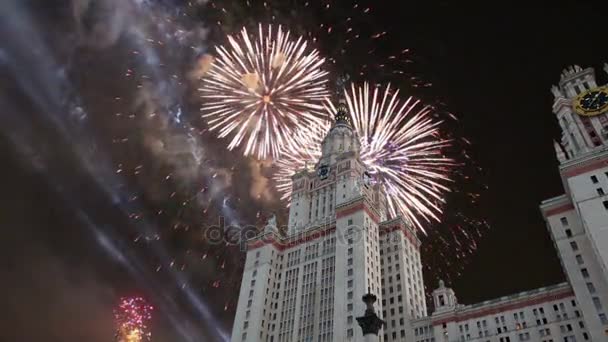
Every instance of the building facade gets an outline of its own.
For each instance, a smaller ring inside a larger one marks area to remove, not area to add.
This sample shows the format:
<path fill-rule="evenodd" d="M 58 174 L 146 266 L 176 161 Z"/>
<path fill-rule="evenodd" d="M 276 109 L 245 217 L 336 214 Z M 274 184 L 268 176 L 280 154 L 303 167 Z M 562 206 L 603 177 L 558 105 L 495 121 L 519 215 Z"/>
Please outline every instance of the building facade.
<path fill-rule="evenodd" d="M 440 282 L 439 286 L 433 293 L 433 300 L 436 309 L 432 316 L 413 321 L 414 342 L 473 341 L 491 341 L 502 342 L 535 341 L 549 342 L 590 341 L 590 335 L 580 309 L 570 286 L 565 283 L 503 297 L 471 305 L 459 305 L 453 291 Z"/>
<path fill-rule="evenodd" d="M 391 336 L 404 336 L 412 331 L 408 326 L 413 318 L 426 316 L 426 310 L 420 253 L 420 241 L 413 230 L 399 217 L 391 219 L 387 217 L 386 198 L 381 185 L 373 183 L 359 155 L 360 146 L 359 139 L 350 123 L 350 118 L 344 106 L 340 106 L 335 122 L 322 143 L 322 156 L 313 169 L 304 169 L 294 175 L 292 181 L 292 196 L 287 233 L 283 236 L 270 223 L 263 233 L 248 242 L 247 256 L 232 335 L 232 341 L 270 341 L 275 342 L 308 341 L 364 341 L 356 319 L 366 310 L 361 298 L 368 292 L 376 295 L 375 311 L 384 313 L 389 323 L 386 328 Z"/>
<path fill-rule="evenodd" d="M 608 114 L 608 86 L 598 86 L 593 68 L 582 69 L 578 65 L 566 69 L 562 74 L 559 85 L 551 88 L 555 98 L 553 111 L 557 118 L 562 132 L 561 143 L 554 143 L 559 163 L 559 170 L 565 193 L 560 196 L 543 201 L 541 209 L 561 260 L 562 266 L 582 311 L 590 333 L 594 341 L 608 341 L 608 195 Z M 608 64 L 604 68 L 608 74 Z"/>
<path fill-rule="evenodd" d="M 563 195 L 543 201 L 540 207 L 564 269 L 568 282 L 471 305 L 459 305 L 454 291 L 441 282 L 432 294 L 434 313 L 427 315 L 420 254 L 420 242 L 415 231 L 400 218 L 387 217 L 386 196 L 381 185 L 372 182 L 359 155 L 359 141 L 344 107 L 340 105 L 335 123 L 322 143 L 322 156 L 312 169 L 304 169 L 294 175 L 287 233 L 282 235 L 271 221 L 261 234 L 247 242 L 247 255 L 232 334 L 232 341 L 286 342 L 291 341 L 365 341 L 355 320 L 367 309 L 360 298 L 368 292 L 378 296 L 373 308 L 387 322 L 378 337 L 378 341 L 447 342 L 481 341 L 488 342 L 536 341 L 543 342 L 608 341 L 608 195 L 608 86 L 598 87 L 593 69 L 575 66 L 564 70 L 559 85 L 552 88 L 555 99 L 553 109 L 562 129 L 562 140 L 555 147 L 565 191 Z"/>

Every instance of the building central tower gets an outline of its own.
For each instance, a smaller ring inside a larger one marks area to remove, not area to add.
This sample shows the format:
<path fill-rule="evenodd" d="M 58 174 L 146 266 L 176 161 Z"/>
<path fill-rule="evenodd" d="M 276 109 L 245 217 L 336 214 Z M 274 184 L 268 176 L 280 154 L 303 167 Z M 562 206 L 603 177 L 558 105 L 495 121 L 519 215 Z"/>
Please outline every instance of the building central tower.
<path fill-rule="evenodd" d="M 322 155 L 312 169 L 303 169 L 292 176 L 292 202 L 290 206 L 287 234 L 283 235 L 270 223 L 260 235 L 247 242 L 248 250 L 231 341 L 268 341 L 272 342 L 311 341 L 363 341 L 363 335 L 355 318 L 367 310 L 360 298 L 368 292 L 378 296 L 373 308 L 387 323 L 378 341 L 403 341 L 410 332 L 410 319 L 426 316 L 426 310 L 420 260 L 420 243 L 414 231 L 400 218 L 387 218 L 386 195 L 382 185 L 373 181 L 360 157 L 360 143 L 346 107 L 340 104 L 333 125 L 322 142 Z"/>

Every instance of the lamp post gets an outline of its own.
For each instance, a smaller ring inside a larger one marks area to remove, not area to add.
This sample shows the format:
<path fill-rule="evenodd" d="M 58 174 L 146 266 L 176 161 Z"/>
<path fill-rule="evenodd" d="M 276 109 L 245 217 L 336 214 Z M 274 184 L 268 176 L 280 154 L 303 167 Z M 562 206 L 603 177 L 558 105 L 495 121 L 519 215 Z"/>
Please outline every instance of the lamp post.
<path fill-rule="evenodd" d="M 373 305 L 376 302 L 377 298 L 375 295 L 371 294 L 368 287 L 368 293 L 362 297 L 363 302 L 366 304 L 366 308 L 364 316 L 358 317 L 356 319 L 360 327 L 361 327 L 365 342 L 378 342 L 379 340 L 378 335 L 380 330 L 385 323 L 381 318 L 379 318 L 375 312 Z"/>

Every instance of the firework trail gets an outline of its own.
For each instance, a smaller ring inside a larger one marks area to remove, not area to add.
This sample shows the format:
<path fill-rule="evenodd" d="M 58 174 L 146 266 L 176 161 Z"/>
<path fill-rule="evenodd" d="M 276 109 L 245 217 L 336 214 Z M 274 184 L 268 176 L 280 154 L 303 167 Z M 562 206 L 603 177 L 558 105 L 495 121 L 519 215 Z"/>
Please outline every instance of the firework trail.
<path fill-rule="evenodd" d="M 238 36 L 228 36 L 228 46 L 220 46 L 216 48 L 217 57 L 202 80 L 202 84 L 199 90 L 203 101 L 201 109 L 211 131 L 217 131 L 220 138 L 232 136 L 227 148 L 231 150 L 244 144 L 244 155 L 252 155 L 260 159 L 270 157 L 277 158 L 283 145 L 289 142 L 297 128 L 320 122 L 325 114 L 323 110 L 323 101 L 329 95 L 326 87 L 327 73 L 321 69 L 324 62 L 317 50 L 307 48 L 309 43 L 301 37 L 293 40 L 289 31 L 285 31 L 279 26 L 275 29 L 271 24 L 265 28 L 260 24 L 258 28 L 257 37 L 253 39 L 245 27 Z"/>
<path fill-rule="evenodd" d="M 359 137 L 361 144 L 361 158 L 374 178 L 383 184 L 387 192 L 389 210 L 392 216 L 401 214 L 414 226 L 424 231 L 424 224 L 432 221 L 439 222 L 445 195 L 449 190 L 450 176 L 451 171 L 457 164 L 454 160 L 445 156 L 443 151 L 450 146 L 450 140 L 442 138 L 440 130 L 441 121 L 433 118 L 433 108 L 411 97 L 402 100 L 399 96 L 399 91 L 387 86 L 383 90 L 379 87 L 372 88 L 366 83 L 358 88 L 353 83 L 350 89 L 344 92 L 346 103 L 353 120 L 353 126 Z M 320 144 L 331 123 L 327 122 L 306 128 L 296 137 L 297 143 L 289 145 L 283 152 L 284 157 L 277 161 L 279 171 L 276 175 L 277 189 L 282 192 L 282 199 L 290 199 L 291 175 L 296 171 L 301 170 L 306 163 L 315 163 L 321 154 Z M 326 110 L 332 114 L 337 110 L 328 100 Z"/>
<path fill-rule="evenodd" d="M 150 305 L 141 297 L 128 297 L 126 298 L 122 298 L 118 306 L 115 310 L 114 315 L 117 326 L 117 341 L 122 342 L 138 342 L 146 340 L 150 340 L 151 334 L 147 325 L 152 318 L 152 311 L 155 309 Z"/>
<path fill-rule="evenodd" d="M 424 62 L 422 57 L 415 55 L 411 49 L 406 46 L 394 46 L 388 43 L 392 34 L 384 26 L 375 22 L 377 2 L 369 0 L 319 1 L 294 0 L 238 1 L 211 1 L 204 6 L 204 15 L 209 23 L 216 24 L 209 27 L 212 40 L 223 39 L 225 32 L 231 32 L 241 26 L 250 26 L 260 21 L 288 27 L 292 32 L 305 37 L 319 49 L 323 56 L 327 56 L 327 70 L 333 75 L 348 74 L 360 81 L 370 77 L 379 82 L 391 82 L 397 79 L 401 83 L 406 83 L 408 87 L 420 89 L 429 88 L 432 84 L 419 75 L 415 70 L 414 66 Z"/>

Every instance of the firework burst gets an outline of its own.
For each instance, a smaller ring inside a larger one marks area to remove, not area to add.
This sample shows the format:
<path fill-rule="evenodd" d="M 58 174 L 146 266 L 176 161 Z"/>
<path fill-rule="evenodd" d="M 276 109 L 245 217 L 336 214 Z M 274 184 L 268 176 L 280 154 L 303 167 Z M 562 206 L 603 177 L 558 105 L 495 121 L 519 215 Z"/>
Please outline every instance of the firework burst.
<path fill-rule="evenodd" d="M 393 91 L 390 86 L 372 88 L 366 82 L 361 88 L 351 84 L 351 89 L 344 92 L 347 105 L 353 120 L 353 127 L 359 136 L 361 144 L 361 158 L 374 178 L 383 184 L 387 192 L 389 212 L 394 216 L 400 213 L 411 223 L 423 231 L 423 223 L 440 220 L 445 193 L 449 191 L 450 176 L 451 170 L 458 164 L 452 159 L 444 156 L 444 150 L 450 146 L 450 140 L 442 138 L 440 132 L 441 121 L 434 118 L 432 108 L 411 97 L 404 100 L 400 99 L 398 90 Z M 327 121 L 303 130 L 297 137 L 297 142 L 288 146 L 277 163 L 279 167 L 275 177 L 278 190 L 282 192 L 282 199 L 290 199 L 290 178 L 293 173 L 301 169 L 308 163 L 315 163 L 321 155 L 320 144 L 332 122 Z M 325 109 L 330 113 L 334 113 L 335 109 L 329 100 Z"/>
<path fill-rule="evenodd" d="M 151 334 L 148 329 L 147 324 L 152 318 L 153 307 L 146 303 L 144 299 L 140 297 L 130 297 L 126 298 L 122 298 L 114 313 L 115 319 L 117 326 L 117 341 L 122 342 L 138 342 L 146 340 L 150 340 Z"/>
<path fill-rule="evenodd" d="M 203 101 L 201 109 L 211 131 L 218 131 L 218 136 L 222 138 L 232 136 L 227 148 L 231 150 L 244 144 L 244 155 L 253 155 L 261 159 L 279 156 L 281 146 L 289 142 L 298 126 L 309 125 L 320 121 L 325 114 L 323 110 L 323 100 L 329 95 L 326 89 L 327 73 L 321 69 L 325 59 L 319 57 L 318 50 L 308 49 L 308 44 L 302 37 L 292 40 L 289 31 L 284 32 L 280 26 L 276 29 L 269 25 L 265 28 L 259 24 L 257 38 L 252 38 L 244 27 L 237 37 L 228 36 L 228 47 L 221 46 L 216 48 L 217 56 L 204 77 L 199 90 Z"/>

